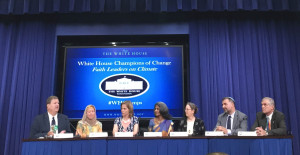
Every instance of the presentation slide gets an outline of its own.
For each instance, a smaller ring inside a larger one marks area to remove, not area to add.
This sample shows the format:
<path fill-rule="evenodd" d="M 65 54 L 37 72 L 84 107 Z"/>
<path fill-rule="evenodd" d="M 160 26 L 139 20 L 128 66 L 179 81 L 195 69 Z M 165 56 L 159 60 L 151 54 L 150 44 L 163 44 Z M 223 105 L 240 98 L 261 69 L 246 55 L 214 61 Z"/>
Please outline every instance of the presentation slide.
<path fill-rule="evenodd" d="M 169 109 L 170 114 L 174 117 L 183 117 L 183 46 L 147 46 L 111 47 L 66 47 L 64 88 L 63 109 L 63 113 L 69 116 L 69 118 L 81 118 L 86 106 L 90 104 L 95 105 L 98 118 L 115 118 L 121 116 L 120 106 L 123 101 L 130 100 L 133 104 L 135 116 L 143 118 L 154 118 L 153 110 L 155 103 L 160 101 L 166 103 Z"/>

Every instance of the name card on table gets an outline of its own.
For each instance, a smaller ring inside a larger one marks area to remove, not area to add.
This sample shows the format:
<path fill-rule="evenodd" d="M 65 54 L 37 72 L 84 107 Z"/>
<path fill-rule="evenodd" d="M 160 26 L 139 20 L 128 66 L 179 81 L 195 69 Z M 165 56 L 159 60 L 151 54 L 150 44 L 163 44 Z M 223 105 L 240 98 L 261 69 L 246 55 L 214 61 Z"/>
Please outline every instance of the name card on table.
<path fill-rule="evenodd" d="M 144 137 L 162 137 L 162 132 L 144 132 Z"/>
<path fill-rule="evenodd" d="M 256 131 L 238 131 L 238 136 L 257 136 Z"/>
<path fill-rule="evenodd" d="M 133 137 L 133 132 L 116 132 L 115 135 L 115 137 Z"/>
<path fill-rule="evenodd" d="M 188 137 L 188 132 L 170 132 L 170 137 Z"/>
<path fill-rule="evenodd" d="M 89 137 L 108 137 L 108 133 L 106 132 L 96 132 L 95 133 L 91 133 L 90 132 Z"/>
<path fill-rule="evenodd" d="M 63 133 L 61 134 L 54 134 L 54 138 L 73 138 L 73 136 L 74 138 L 73 133 Z"/>
<path fill-rule="evenodd" d="M 225 133 L 224 135 L 223 131 L 205 131 L 205 136 L 225 136 Z M 228 135 L 226 135 L 226 136 L 227 136 Z"/>

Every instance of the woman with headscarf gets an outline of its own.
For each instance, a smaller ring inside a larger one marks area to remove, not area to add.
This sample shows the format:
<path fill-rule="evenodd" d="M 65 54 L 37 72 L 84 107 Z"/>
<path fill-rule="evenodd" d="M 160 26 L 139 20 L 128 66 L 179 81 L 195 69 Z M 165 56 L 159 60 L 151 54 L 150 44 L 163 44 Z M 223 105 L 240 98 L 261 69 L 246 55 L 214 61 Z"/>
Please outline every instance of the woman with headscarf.
<path fill-rule="evenodd" d="M 79 135 L 84 138 L 84 137 L 88 137 L 90 133 L 101 132 L 102 132 L 102 123 L 97 120 L 96 111 L 96 109 L 94 105 L 88 105 L 85 109 L 84 114 L 81 120 L 78 122 L 76 130 L 76 135 Z"/>
<path fill-rule="evenodd" d="M 184 131 L 188 132 L 188 135 L 197 136 L 204 135 L 205 133 L 205 128 L 203 120 L 200 120 L 202 119 L 196 117 L 195 114 L 197 113 L 198 109 L 196 105 L 193 103 L 189 102 L 186 104 L 185 111 L 186 117 L 182 120 L 181 121 L 179 127 L 179 131 Z"/>
<path fill-rule="evenodd" d="M 168 108 L 166 104 L 162 102 L 157 102 L 154 107 L 154 112 L 155 118 L 150 120 L 148 128 L 149 133 L 150 132 L 162 132 L 162 136 L 168 136 L 171 131 L 173 131 L 173 123 L 171 119 L 171 115 L 169 113 Z"/>
<path fill-rule="evenodd" d="M 119 117 L 115 119 L 112 133 L 113 135 L 114 136 L 116 132 L 133 132 L 133 136 L 137 135 L 137 134 L 139 130 L 139 121 L 137 117 L 135 116 L 134 115 L 133 109 L 133 105 L 131 101 L 125 101 L 121 103 L 121 109 L 122 117 Z"/>

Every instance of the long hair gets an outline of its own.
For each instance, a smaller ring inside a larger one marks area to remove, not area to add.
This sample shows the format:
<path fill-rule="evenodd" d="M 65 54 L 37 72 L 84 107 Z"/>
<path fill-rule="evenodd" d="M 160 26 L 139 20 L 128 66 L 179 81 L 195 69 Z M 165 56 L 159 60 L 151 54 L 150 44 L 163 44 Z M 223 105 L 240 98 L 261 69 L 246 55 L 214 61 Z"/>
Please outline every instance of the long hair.
<path fill-rule="evenodd" d="M 131 101 L 125 101 L 121 103 L 121 109 L 122 107 L 122 106 L 124 103 L 129 110 L 129 117 L 131 118 L 134 114 L 133 109 L 133 105 Z"/>
<path fill-rule="evenodd" d="M 156 105 L 159 107 L 159 111 L 163 118 L 167 120 L 169 120 L 173 117 L 169 114 L 169 112 L 168 108 L 166 104 L 162 102 L 158 102 L 154 105 L 154 109 Z"/>

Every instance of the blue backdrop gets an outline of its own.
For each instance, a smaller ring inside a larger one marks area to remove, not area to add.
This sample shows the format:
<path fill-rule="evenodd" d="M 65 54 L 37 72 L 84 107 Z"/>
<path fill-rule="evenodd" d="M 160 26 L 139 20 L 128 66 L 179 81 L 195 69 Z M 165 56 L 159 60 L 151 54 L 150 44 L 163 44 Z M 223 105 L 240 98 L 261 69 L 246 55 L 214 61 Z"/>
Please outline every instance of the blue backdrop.
<path fill-rule="evenodd" d="M 225 96 L 232 96 L 236 101 L 236 107 L 249 116 L 248 127 L 254 123 L 255 113 L 261 110 L 260 101 L 265 96 L 269 96 L 275 99 L 277 109 L 285 114 L 288 128 L 294 135 L 293 144 L 294 153 L 300 152 L 299 145 L 299 129 L 300 121 L 299 117 L 300 107 L 298 103 L 300 96 L 300 48 L 299 44 L 300 36 L 300 19 L 273 16 L 262 18 L 230 18 L 225 16 L 221 18 L 211 17 L 192 19 L 186 21 L 190 38 L 190 100 L 196 103 L 200 109 L 198 116 L 203 119 L 208 130 L 213 130 L 218 114 L 222 112 L 221 99 Z M 31 124 L 33 119 L 36 115 L 46 111 L 45 101 L 48 96 L 52 95 L 54 86 L 55 53 L 56 29 L 60 25 L 56 21 L 48 22 L 37 18 L 20 20 L 15 18 L 17 20 L 0 20 L 0 101 L 0 154 L 19 154 L 23 138 L 28 138 Z M 144 34 L 158 34 L 153 31 L 145 28 Z M 97 34 L 107 33 L 107 29 L 100 29 Z M 120 23 L 113 25 L 121 29 L 125 26 Z M 134 34 L 135 30 L 131 29 L 127 34 Z M 90 23 L 82 23 L 81 26 L 85 27 Z M 146 21 L 141 27 L 147 27 Z M 183 33 L 179 29 L 178 34 Z M 74 28 L 73 33 L 78 30 Z"/>
<path fill-rule="evenodd" d="M 182 46 L 159 46 L 161 47 L 147 46 L 145 47 L 138 46 L 134 47 L 113 47 L 109 48 L 105 47 L 92 48 L 84 47 L 86 48 L 72 47 L 66 49 L 66 69 L 64 91 L 64 100 L 63 113 L 69 116 L 69 118 L 81 118 L 86 106 L 91 103 L 96 106 L 98 118 L 113 118 L 120 117 L 120 106 L 122 101 L 129 100 L 133 103 L 135 116 L 143 118 L 149 118 L 153 117 L 153 112 L 154 102 L 163 101 L 168 106 L 170 114 L 174 117 L 182 117 L 183 113 L 183 79 L 181 75 L 183 74 L 183 51 Z M 139 96 L 127 95 L 129 96 L 122 96 L 115 93 L 110 93 L 106 91 L 105 85 L 107 78 L 111 81 L 116 81 L 125 77 L 133 81 L 142 81 L 138 78 L 132 79 L 138 75 L 148 83 L 143 82 L 143 94 Z M 83 65 L 78 62 L 84 62 L 95 63 L 92 65 Z M 143 51 L 146 55 L 141 55 L 131 54 Z M 102 68 L 102 71 L 94 71 L 95 68 Z M 158 64 L 155 62 L 163 62 L 167 65 Z M 127 54 L 120 55 L 124 49 Z M 108 63 L 104 65 L 99 65 L 99 62 Z M 150 71 L 143 70 L 140 68 L 148 68 Z M 127 76 L 123 74 L 132 74 Z M 133 63 L 131 64 L 124 64 L 126 63 Z M 101 84 L 101 91 L 99 88 Z"/>

